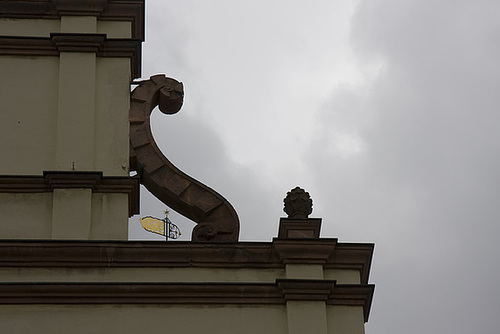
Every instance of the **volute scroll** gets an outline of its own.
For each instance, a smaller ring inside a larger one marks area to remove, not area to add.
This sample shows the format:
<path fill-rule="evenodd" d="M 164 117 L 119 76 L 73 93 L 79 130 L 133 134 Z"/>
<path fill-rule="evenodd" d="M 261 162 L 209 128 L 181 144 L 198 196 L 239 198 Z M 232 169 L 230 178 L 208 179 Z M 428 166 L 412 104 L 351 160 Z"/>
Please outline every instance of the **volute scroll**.
<path fill-rule="evenodd" d="M 184 173 L 172 164 L 163 154 L 156 144 L 151 131 L 150 120 L 151 113 L 157 105 L 164 114 L 175 114 L 181 109 L 184 95 L 182 82 L 161 75 L 156 75 L 147 80 L 139 82 L 139 86 L 134 89 L 131 96 L 129 117 L 130 125 L 130 165 L 132 170 L 136 170 L 140 176 L 141 182 L 148 190 L 160 200 L 174 210 L 197 223 L 192 233 L 192 241 L 231 242 L 238 241 L 239 231 L 239 220 L 236 212 L 230 203 L 221 195 L 207 186 Z"/>

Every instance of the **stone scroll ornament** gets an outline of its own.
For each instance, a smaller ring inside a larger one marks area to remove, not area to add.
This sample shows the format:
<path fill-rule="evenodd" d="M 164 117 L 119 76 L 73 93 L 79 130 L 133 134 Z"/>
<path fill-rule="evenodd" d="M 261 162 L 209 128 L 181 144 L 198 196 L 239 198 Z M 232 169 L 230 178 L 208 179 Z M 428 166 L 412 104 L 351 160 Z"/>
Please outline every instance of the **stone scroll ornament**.
<path fill-rule="evenodd" d="M 136 82 L 140 84 L 132 91 L 129 117 L 130 125 L 130 162 L 131 170 L 136 170 L 144 186 L 161 201 L 174 210 L 197 223 L 192 233 L 192 241 L 229 242 L 238 242 L 239 230 L 239 220 L 236 212 L 230 203 L 222 196 L 207 186 L 187 175 L 174 166 L 163 154 L 155 143 L 150 126 L 150 114 L 157 105 L 163 114 L 175 114 L 180 110 L 183 102 L 183 84 L 173 79 L 160 75 L 156 75 L 147 80 Z"/>

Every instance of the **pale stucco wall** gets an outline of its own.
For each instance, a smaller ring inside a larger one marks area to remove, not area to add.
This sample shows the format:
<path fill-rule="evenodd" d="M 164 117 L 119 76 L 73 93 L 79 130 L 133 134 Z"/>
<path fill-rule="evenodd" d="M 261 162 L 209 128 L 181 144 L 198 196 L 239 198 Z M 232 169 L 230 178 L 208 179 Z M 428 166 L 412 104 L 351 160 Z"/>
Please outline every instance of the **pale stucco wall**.
<path fill-rule="evenodd" d="M 288 276 L 284 269 L 261 269 L 257 270 L 249 269 L 219 268 L 129 268 L 84 269 L 36 268 L 23 269 L 9 268 L 0 268 L 0 282 L 15 281 L 21 281 L 25 282 L 32 281 L 43 282 L 74 281 L 97 282 L 101 281 L 110 282 L 130 282 L 134 281 L 143 282 L 180 282 L 184 281 L 197 282 L 218 282 L 222 281 L 231 282 L 273 282 L 277 279 L 288 278 L 310 279 L 309 275 L 303 276 Z M 342 274 L 343 270 L 337 270 L 337 275 L 329 277 L 328 280 L 336 280 L 338 284 L 359 284 L 359 281 L 352 281 L 344 278 L 351 276 Z M 345 270 L 347 273 L 351 270 Z"/>
<path fill-rule="evenodd" d="M 50 238 L 51 234 L 52 204 L 52 193 L 25 194 L 21 193 L 16 194 L 6 193 L 0 193 L 0 211 L 1 215 L 0 228 L 0 239 L 39 239 Z"/>
<path fill-rule="evenodd" d="M 0 321 L 2 328 L 10 333 L 31 333 L 36 326 L 37 332 L 80 333 L 104 333 L 109 332 L 132 333 L 142 332 L 153 333 L 167 332 L 178 333 L 236 333 L 341 334 L 364 334 L 364 315 L 362 306 L 340 306 L 328 305 L 323 301 L 311 301 L 289 300 L 285 305 L 267 304 L 245 305 L 199 305 L 195 304 L 183 305 L 12 305 L 0 305 Z M 273 269 L 176 268 L 136 268 L 0 268 L 0 282 L 180 282 L 216 282 L 220 283 L 235 282 L 271 283 L 285 276 L 285 270 Z"/>
<path fill-rule="evenodd" d="M 49 170 L 54 169 L 57 117 L 58 86 L 59 74 L 59 59 L 55 57 L 0 56 L 0 64 L 5 80 L 0 80 L 0 99 L 2 103 L 2 111 L 0 115 L 0 154 L 2 161 L 0 168 L 0 174 L 23 175 L 41 174 L 43 170 Z"/>
<path fill-rule="evenodd" d="M 0 118 L 0 153 L 3 163 L 0 169 L 0 174 L 39 175 L 45 170 L 92 170 L 103 171 L 105 175 L 128 176 L 128 136 L 129 132 L 128 117 L 130 90 L 130 58 L 99 58 L 93 53 L 61 52 L 60 57 L 16 56 L 0 56 L 0 67 L 5 79 L 0 82 L 0 99 L 2 103 L 2 112 Z M 131 23 L 122 21 L 100 21 L 91 16 L 63 16 L 60 20 L 24 19 L 0 19 L 0 35 L 47 37 L 53 32 L 86 33 L 106 33 L 109 38 L 131 38 Z"/>
<path fill-rule="evenodd" d="M 0 29 L 1 35 L 10 36 L 44 37 L 48 37 L 51 32 L 60 32 L 61 26 L 61 21 L 54 19 L 22 19 L 0 18 Z"/>
<path fill-rule="evenodd" d="M 108 38 L 131 38 L 132 32 L 131 22 L 119 21 L 103 21 L 97 20 L 97 33 L 102 34 L 106 34 Z"/>
<path fill-rule="evenodd" d="M 78 53 L 63 53 L 61 60 L 55 57 L 0 56 L 0 65 L 7 80 L 0 81 L 0 99 L 2 103 L 2 112 L 0 116 L 0 152 L 2 159 L 0 174 L 13 175 L 41 175 L 44 170 L 102 170 L 106 176 L 128 176 L 128 125 L 130 65 L 130 60 L 125 58 L 96 58 L 94 54 Z"/>
<path fill-rule="evenodd" d="M 105 176 L 127 176 L 129 169 L 129 125 L 128 114 L 130 103 L 130 59 L 126 58 L 97 58 L 96 65 L 96 100 L 95 130 L 94 134 L 96 143 L 94 155 L 95 167 L 98 170 L 103 171 Z"/>
<path fill-rule="evenodd" d="M 326 304 L 322 301 L 288 301 L 286 307 L 287 311 L 288 329 L 288 334 L 296 334 L 317 333 L 326 334 L 328 330 L 327 323 Z"/>
<path fill-rule="evenodd" d="M 116 194 L 94 193 L 92 197 L 91 208 L 92 206 L 91 219 L 91 227 L 89 237 L 90 240 L 128 240 L 128 196 L 125 194 Z"/>
<path fill-rule="evenodd" d="M 324 279 L 323 266 L 318 264 L 286 264 L 286 277 L 292 279 L 296 278 L 305 279 Z"/>
<path fill-rule="evenodd" d="M 102 58 L 87 52 L 61 52 L 59 57 L 47 56 L 0 56 L 0 67 L 5 80 L 0 81 L 0 98 L 2 105 L 0 116 L 0 154 L 2 158 L 1 175 L 41 175 L 45 171 L 100 171 L 106 176 L 128 176 L 129 162 L 129 129 L 128 118 L 130 91 L 130 58 Z M 128 197 L 124 194 L 91 194 L 90 189 L 68 190 L 59 189 L 51 194 L 1 194 L 0 211 L 3 223 L 0 227 L 0 238 L 100 239 L 109 240 L 126 240 L 128 236 Z M 91 16 L 63 16 L 60 20 L 24 19 L 0 19 L 0 34 L 7 36 L 49 37 L 51 33 L 106 33 L 108 38 L 131 38 L 131 22 L 101 21 Z M 19 219 L 19 213 L 33 212 L 36 208 L 36 219 L 31 213 L 16 226 L 4 223 Z M 21 197 L 26 200 L 17 201 Z"/>
<path fill-rule="evenodd" d="M 0 322 L 5 333 L 15 334 L 36 333 L 107 334 L 111 333 L 130 334 L 146 333 L 150 334 L 159 333 L 174 333 L 193 334 L 206 333 L 229 334 L 267 334 L 287 334 L 285 307 L 280 305 L 250 306 L 204 306 L 200 305 L 178 306 L 138 305 L 30 305 L 26 306 L 14 305 L 0 305 Z"/>
<path fill-rule="evenodd" d="M 290 307 L 282 305 L 238 306 L 191 305 L 187 306 L 143 305 L 0 305 L 0 322 L 4 331 L 11 334 L 44 333 L 95 333 L 125 333 L 171 333 L 196 334 L 203 333 L 232 334 L 236 333 L 285 334 L 365 334 L 361 307 L 341 306 L 327 306 L 323 317 L 324 306 L 319 302 L 308 302 L 300 306 L 294 311 L 290 312 Z"/>
<path fill-rule="evenodd" d="M 128 135 L 129 131 L 128 118 L 129 102 L 130 60 L 126 58 L 96 58 L 94 54 L 80 53 L 64 53 L 61 58 L 53 57 L 0 56 L 0 65 L 7 80 L 0 81 L 0 99 L 2 103 L 2 112 L 0 116 L 0 152 L 2 159 L 0 174 L 15 175 L 41 175 L 44 170 L 96 170 L 103 171 L 105 175 L 126 176 L 128 172 Z"/>
<path fill-rule="evenodd" d="M 359 284 L 361 283 L 360 274 L 358 270 L 349 270 L 329 269 L 325 269 L 324 272 L 324 279 L 329 280 L 335 280 L 340 284 Z"/>
<path fill-rule="evenodd" d="M 1 215 L 0 228 L 0 239 L 62 239 L 85 240 L 127 240 L 128 234 L 128 198 L 126 194 L 115 194 L 91 193 L 91 189 L 73 189 L 69 190 L 57 189 L 52 193 L 0 193 L 0 211 Z"/>
<path fill-rule="evenodd" d="M 338 333 L 347 334 L 365 334 L 364 325 L 363 308 L 359 306 L 333 306 L 329 305 L 327 308 L 328 330 L 328 334 L 340 334 Z"/>
<path fill-rule="evenodd" d="M 128 176 L 128 118 L 130 87 L 130 60 L 126 58 L 98 58 L 92 53 L 62 52 L 60 57 L 16 56 L 1 56 L 0 61 L 3 77 L 9 79 L 0 81 L 0 98 L 2 102 L 2 112 L 0 118 L 0 152 L 3 163 L 0 169 L 0 174 L 31 175 L 39 175 L 45 170 L 94 170 L 103 171 L 105 175 Z M 130 22 L 108 21 L 96 21 L 96 17 L 62 17 L 62 20 L 14 19 L 0 19 L 0 31 L 2 35 L 48 37 L 51 32 L 101 32 L 113 37 L 130 37 Z"/>
<path fill-rule="evenodd" d="M 319 279 L 334 280 L 341 284 L 361 284 L 360 275 L 359 270 L 350 270 L 328 269 L 324 269 L 322 265 L 314 264 L 286 264 L 286 274 L 287 278 L 314 279 Z"/>
<path fill-rule="evenodd" d="M 276 279 L 285 278 L 284 270 L 276 269 L 264 269 L 254 270 L 250 269 L 198 268 L 85 268 L 87 269 L 77 268 L 0 268 L 0 282 L 114 282 L 226 282 L 231 282 L 274 283 Z"/>

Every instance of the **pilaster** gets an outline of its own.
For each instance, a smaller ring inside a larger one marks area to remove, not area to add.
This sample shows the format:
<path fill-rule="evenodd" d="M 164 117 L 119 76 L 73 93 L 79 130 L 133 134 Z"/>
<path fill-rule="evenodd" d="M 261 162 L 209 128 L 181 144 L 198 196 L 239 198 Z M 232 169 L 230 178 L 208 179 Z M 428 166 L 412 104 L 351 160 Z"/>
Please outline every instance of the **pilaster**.
<path fill-rule="evenodd" d="M 287 301 L 286 305 L 288 326 L 288 334 L 307 334 L 311 333 L 320 334 L 328 334 L 327 325 L 327 319 L 326 306 L 324 301 Z"/>
<path fill-rule="evenodd" d="M 56 170 L 71 170 L 88 171 L 94 169 L 94 138 L 95 116 L 96 70 L 96 53 L 84 52 L 60 52 L 59 79 L 59 89 L 56 146 Z"/>
<path fill-rule="evenodd" d="M 89 239 L 91 227 L 92 197 L 92 189 L 54 189 L 53 196 L 52 225 L 52 239 L 61 239 L 85 240 Z"/>

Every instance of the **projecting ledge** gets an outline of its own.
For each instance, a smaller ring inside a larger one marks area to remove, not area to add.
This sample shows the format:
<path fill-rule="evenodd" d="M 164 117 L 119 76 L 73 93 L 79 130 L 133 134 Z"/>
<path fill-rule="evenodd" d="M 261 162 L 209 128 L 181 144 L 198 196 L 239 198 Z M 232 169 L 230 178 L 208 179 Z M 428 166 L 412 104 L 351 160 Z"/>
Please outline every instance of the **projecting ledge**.
<path fill-rule="evenodd" d="M 0 175 L 0 193 L 39 193 L 52 192 L 56 189 L 91 189 L 93 193 L 123 193 L 128 195 L 129 203 L 129 216 L 139 213 L 139 177 L 103 176 L 103 172 L 49 171 L 44 171 L 43 176 L 35 175 L 31 176 L 21 175 Z"/>
<path fill-rule="evenodd" d="M 244 304 L 285 304 L 289 301 L 323 301 L 328 305 L 363 306 L 365 321 L 367 321 L 374 289 L 374 285 L 337 285 L 335 281 L 315 280 L 295 280 L 279 279 L 274 283 L 116 283 L 112 282 L 104 283 L 0 283 L 0 304 L 149 304 L 166 304 L 170 305 L 179 304 Z"/>

